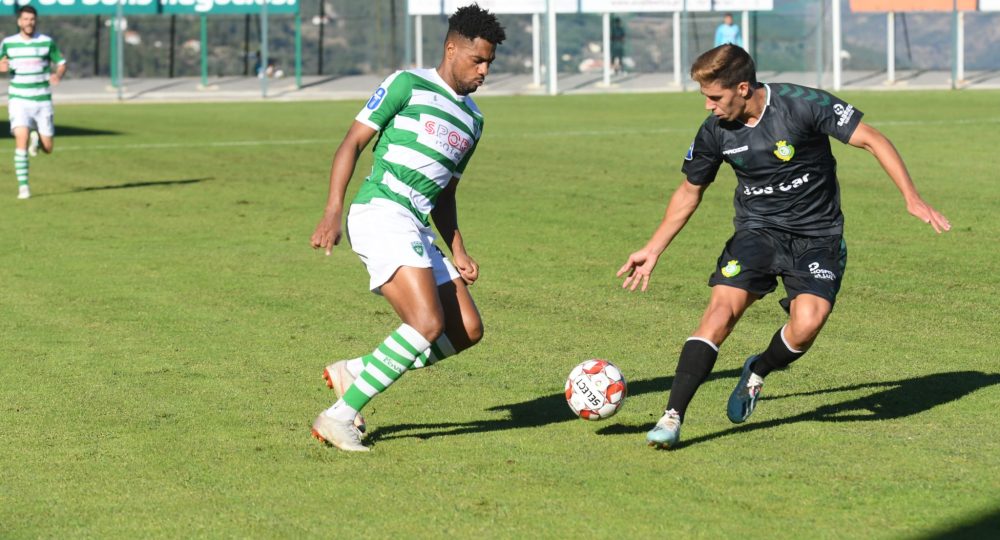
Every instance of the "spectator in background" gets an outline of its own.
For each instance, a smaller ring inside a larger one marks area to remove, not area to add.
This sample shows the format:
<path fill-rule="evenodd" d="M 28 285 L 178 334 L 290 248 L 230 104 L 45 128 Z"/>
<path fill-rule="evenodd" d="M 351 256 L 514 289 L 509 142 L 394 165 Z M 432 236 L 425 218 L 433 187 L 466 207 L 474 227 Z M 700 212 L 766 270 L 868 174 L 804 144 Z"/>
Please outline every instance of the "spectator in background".
<path fill-rule="evenodd" d="M 624 72 L 622 60 L 624 55 L 626 34 L 621 19 L 616 16 L 612 18 L 611 33 L 611 63 L 614 74 L 618 75 Z"/>
<path fill-rule="evenodd" d="M 734 19 L 732 13 L 725 13 L 723 23 L 718 26 L 716 30 L 714 42 L 714 48 L 725 44 L 733 44 L 741 47 L 743 46 L 740 27 L 734 24 Z"/>

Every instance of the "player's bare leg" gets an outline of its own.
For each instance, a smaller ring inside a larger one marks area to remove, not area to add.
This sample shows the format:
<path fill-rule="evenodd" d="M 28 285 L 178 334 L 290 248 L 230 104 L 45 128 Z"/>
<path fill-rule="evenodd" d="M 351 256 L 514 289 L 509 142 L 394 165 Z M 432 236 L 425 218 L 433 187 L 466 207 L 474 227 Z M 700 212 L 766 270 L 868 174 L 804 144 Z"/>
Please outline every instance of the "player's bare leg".
<path fill-rule="evenodd" d="M 38 134 L 38 140 L 39 144 L 38 148 L 46 154 L 52 154 L 54 147 L 54 137 Z"/>
<path fill-rule="evenodd" d="M 333 406 L 319 415 L 313 425 L 313 436 L 346 451 L 369 451 L 361 442 L 361 433 L 355 426 L 355 419 L 361 409 L 376 395 L 385 390 L 407 370 L 420 352 L 426 350 L 444 329 L 444 312 L 439 299 L 432 270 L 428 268 L 399 267 L 389 281 L 382 285 L 380 290 L 404 323 L 371 354 L 367 356 L 364 370 L 344 392 Z"/>
<path fill-rule="evenodd" d="M 445 332 L 454 348 L 456 353 L 467 349 L 478 343 L 482 338 L 484 330 L 480 314 L 465 282 L 460 277 L 438 287 L 438 294 L 445 316 Z"/>

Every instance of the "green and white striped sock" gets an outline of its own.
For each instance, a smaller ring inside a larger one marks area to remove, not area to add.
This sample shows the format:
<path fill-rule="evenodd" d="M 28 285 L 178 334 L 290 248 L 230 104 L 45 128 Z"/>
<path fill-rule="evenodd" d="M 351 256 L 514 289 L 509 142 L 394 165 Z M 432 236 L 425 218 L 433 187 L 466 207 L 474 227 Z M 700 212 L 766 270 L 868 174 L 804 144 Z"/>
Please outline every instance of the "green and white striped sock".
<path fill-rule="evenodd" d="M 408 325 L 403 324 L 394 332 L 372 353 L 362 358 L 365 368 L 336 404 L 327 411 L 332 417 L 345 421 L 350 419 L 377 395 L 385 390 L 408 370 L 420 352 L 430 347 L 430 343 L 418 332 Z"/>
<path fill-rule="evenodd" d="M 29 162 L 27 150 L 15 149 L 14 154 L 14 166 L 17 180 L 19 185 L 22 186 L 28 185 L 29 171 Z"/>
<path fill-rule="evenodd" d="M 452 344 L 445 334 L 442 334 L 430 347 L 418 355 L 410 369 L 418 369 L 430 366 L 443 359 L 457 354 L 457 352 Z"/>

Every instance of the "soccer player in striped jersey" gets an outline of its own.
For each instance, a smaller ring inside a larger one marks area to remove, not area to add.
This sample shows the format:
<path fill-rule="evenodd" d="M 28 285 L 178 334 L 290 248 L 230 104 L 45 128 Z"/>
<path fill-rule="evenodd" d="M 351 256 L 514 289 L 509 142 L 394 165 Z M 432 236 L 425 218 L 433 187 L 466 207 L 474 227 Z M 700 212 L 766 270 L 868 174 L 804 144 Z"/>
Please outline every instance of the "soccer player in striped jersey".
<path fill-rule="evenodd" d="M 67 69 L 66 62 L 56 44 L 51 37 L 36 32 L 38 17 L 34 7 L 27 5 L 18 8 L 16 20 L 20 33 L 4 38 L 0 47 L 0 72 L 11 72 L 11 79 L 8 90 L 8 105 L 11 131 L 15 139 L 14 167 L 19 187 L 18 199 L 30 199 L 29 176 L 29 156 L 35 156 L 39 147 L 46 153 L 52 153 L 54 142 L 54 116 L 50 87 L 58 84 Z"/>
<path fill-rule="evenodd" d="M 393 73 L 378 88 L 360 112 L 334 155 L 326 210 L 311 239 L 312 247 L 325 249 L 327 256 L 340 241 L 344 195 L 360 154 L 376 135 L 373 167 L 349 208 L 346 231 L 351 244 L 370 274 L 369 289 L 387 299 L 403 323 L 369 354 L 329 365 L 322 374 L 339 399 L 317 417 L 312 427 L 314 437 L 347 451 L 369 451 L 361 442 L 365 422 L 359 413 L 368 402 L 411 369 L 424 367 L 475 345 L 483 335 L 482 319 L 467 288 L 479 277 L 479 265 L 468 254 L 458 226 L 455 195 L 459 180 L 476 148 L 483 129 L 483 116 L 469 95 L 482 85 L 506 33 L 493 14 L 474 4 L 457 10 L 450 18 L 442 59 L 437 69 L 414 69 Z M 454 263 L 450 262 L 434 242 L 431 219 L 450 250 Z"/>
<path fill-rule="evenodd" d="M 699 83 L 709 114 L 698 131 L 681 168 L 686 177 L 672 197 L 660 225 L 643 248 L 631 254 L 617 275 L 627 275 L 622 287 L 645 289 L 659 258 L 694 213 L 723 162 L 731 164 L 738 182 L 734 196 L 735 232 L 726 244 L 710 279 L 711 297 L 698 327 L 682 347 L 665 412 L 647 436 L 649 445 L 666 449 L 677 445 L 688 405 L 713 368 L 721 346 L 747 309 L 756 301 L 775 290 L 779 276 L 787 294 L 779 303 L 788 313 L 787 323 L 777 330 L 762 353 L 748 357 L 727 403 L 727 416 L 733 424 L 746 421 L 755 408 L 765 377 L 802 357 L 813 344 L 834 307 L 847 263 L 836 161 L 830 147 L 830 138 L 871 152 L 899 190 L 910 213 L 940 233 L 950 229 L 949 221 L 921 198 L 896 148 L 885 136 L 862 120 L 863 113 L 852 105 L 824 91 L 784 83 L 758 84 L 754 62 L 746 50 L 728 43 L 703 53 L 692 66 L 691 77 Z"/>

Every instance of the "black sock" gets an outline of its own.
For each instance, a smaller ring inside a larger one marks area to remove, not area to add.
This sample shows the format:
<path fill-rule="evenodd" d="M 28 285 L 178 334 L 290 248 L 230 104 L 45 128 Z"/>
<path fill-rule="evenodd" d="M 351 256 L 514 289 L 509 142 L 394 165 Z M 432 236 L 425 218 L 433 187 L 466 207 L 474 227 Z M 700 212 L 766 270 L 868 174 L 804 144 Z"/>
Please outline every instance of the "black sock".
<path fill-rule="evenodd" d="M 672 385 L 666 409 L 672 409 L 678 412 L 683 420 L 686 409 L 698 388 L 706 379 L 714 366 L 718 355 L 717 348 L 699 338 L 689 338 L 685 343 L 682 349 Z"/>
<path fill-rule="evenodd" d="M 752 367 L 752 372 L 761 377 L 765 377 L 772 371 L 785 368 L 790 364 L 804 355 L 806 351 L 792 351 L 785 343 L 782 337 L 783 327 L 774 334 L 766 351 L 762 353 Z"/>

